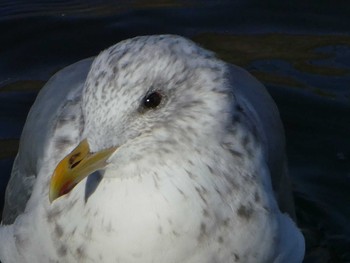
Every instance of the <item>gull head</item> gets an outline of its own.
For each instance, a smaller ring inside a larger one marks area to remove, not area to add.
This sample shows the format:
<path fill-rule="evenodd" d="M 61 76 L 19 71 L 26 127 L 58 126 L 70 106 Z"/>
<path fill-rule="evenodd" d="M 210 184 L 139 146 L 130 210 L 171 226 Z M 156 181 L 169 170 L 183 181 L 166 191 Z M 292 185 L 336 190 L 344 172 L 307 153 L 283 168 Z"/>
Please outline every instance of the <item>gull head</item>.
<path fill-rule="evenodd" d="M 50 201 L 68 192 L 86 176 L 99 169 L 103 169 L 107 164 L 118 165 L 140 159 L 144 156 L 164 153 L 203 144 L 220 136 L 230 122 L 232 106 L 232 91 L 227 82 L 227 72 L 225 63 L 215 57 L 213 53 L 202 48 L 191 41 L 178 36 L 168 35 L 159 36 L 143 36 L 123 41 L 102 52 L 97 56 L 92 65 L 83 89 L 82 106 L 84 126 L 82 133 L 82 142 L 71 154 L 64 158 L 55 170 L 51 184 Z M 77 180 L 68 180 L 60 178 L 63 173 L 65 179 L 67 174 Z"/>

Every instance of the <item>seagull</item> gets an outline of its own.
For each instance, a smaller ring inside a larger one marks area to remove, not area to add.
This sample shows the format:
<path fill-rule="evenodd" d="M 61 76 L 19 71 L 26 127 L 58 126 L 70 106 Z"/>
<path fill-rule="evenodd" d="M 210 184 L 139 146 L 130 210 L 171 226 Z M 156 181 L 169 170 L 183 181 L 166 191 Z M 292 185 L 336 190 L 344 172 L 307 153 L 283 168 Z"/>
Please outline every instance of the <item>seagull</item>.
<path fill-rule="evenodd" d="M 109 262 L 132 263 L 208 263 L 249 262 L 268 263 L 302 263 L 305 248 L 304 239 L 294 220 L 294 210 L 286 159 L 284 132 L 277 108 L 264 86 L 246 71 L 217 58 L 215 54 L 182 37 L 173 35 L 139 36 L 122 41 L 103 51 L 95 58 L 85 59 L 67 67 L 55 74 L 42 89 L 30 111 L 21 137 L 19 150 L 7 188 L 0 232 L 0 259 L 2 263 L 13 262 Z"/>

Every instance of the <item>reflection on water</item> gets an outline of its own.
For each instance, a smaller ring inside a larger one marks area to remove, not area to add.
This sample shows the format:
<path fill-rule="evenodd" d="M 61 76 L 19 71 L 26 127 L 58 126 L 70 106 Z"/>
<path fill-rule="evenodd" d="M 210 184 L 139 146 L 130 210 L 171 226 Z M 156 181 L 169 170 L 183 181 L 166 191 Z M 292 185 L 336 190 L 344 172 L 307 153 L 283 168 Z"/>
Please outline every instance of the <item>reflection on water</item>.
<path fill-rule="evenodd" d="M 59 0 L 54 1 L 36 0 L 32 1 L 20 0 L 8 0 L 0 2 L 0 6 L 2 17 L 2 19 L 10 19 L 46 16 L 59 16 L 63 17 L 68 16 L 73 16 L 81 18 L 86 17 L 104 17 L 112 15 L 121 14 L 121 13 L 136 9 L 152 9 L 186 7 L 196 7 L 205 2 L 210 3 L 210 1 L 197 1 L 175 0 L 155 0 L 151 1 L 143 0 L 121 0 L 117 1 L 111 0 L 100 1 L 92 0 L 87 0 L 83 1 L 79 0 Z M 221 4 L 225 2 L 223 0 Z"/>
<path fill-rule="evenodd" d="M 193 38 L 207 48 L 216 51 L 220 57 L 227 61 L 241 66 L 246 68 L 260 80 L 266 83 L 283 86 L 302 88 L 303 91 L 317 93 L 317 95 L 329 97 L 338 101 L 336 102 L 348 104 L 350 97 L 350 89 L 343 85 L 346 81 L 350 81 L 350 70 L 346 63 L 342 63 L 347 58 L 350 62 L 350 36 L 340 35 L 317 35 L 271 34 L 247 35 L 202 34 Z M 335 45 L 332 50 L 331 45 Z M 342 48 L 338 48 L 340 44 Z"/>
<path fill-rule="evenodd" d="M 304 262 L 350 262 L 350 227 L 348 223 L 350 219 L 350 139 L 350 89 L 348 84 L 350 80 L 350 38 L 348 28 L 350 21 L 350 9 L 346 4 L 328 6 L 315 2 L 289 4 L 272 1 L 267 5 L 260 1 L 207 1 L 203 2 L 191 1 L 131 1 L 82 1 L 1 1 L 0 6 L 0 28 L 2 35 L 0 50 L 0 165 L 1 172 L 0 189 L 0 210 L 2 209 L 3 195 L 18 144 L 18 139 L 28 111 L 38 91 L 49 77 L 61 68 L 80 59 L 98 54 L 101 50 L 123 39 L 138 35 L 166 33 L 175 33 L 189 37 L 215 52 L 225 60 L 245 67 L 259 79 L 265 83 L 278 105 L 286 130 L 290 171 L 294 185 L 298 219 L 307 241 L 307 256 Z"/>

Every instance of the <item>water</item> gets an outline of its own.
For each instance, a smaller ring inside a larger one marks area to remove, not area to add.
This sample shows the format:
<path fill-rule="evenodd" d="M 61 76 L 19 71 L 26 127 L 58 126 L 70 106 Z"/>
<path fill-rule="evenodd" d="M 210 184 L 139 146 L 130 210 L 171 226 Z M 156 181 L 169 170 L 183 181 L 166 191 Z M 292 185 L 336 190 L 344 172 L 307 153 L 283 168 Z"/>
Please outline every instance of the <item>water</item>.
<path fill-rule="evenodd" d="M 2 210 L 3 196 L 13 160 L 18 146 L 18 140 L 28 111 L 38 91 L 49 77 L 62 67 L 84 58 L 98 54 L 101 50 L 123 39 L 138 35 L 168 33 L 184 35 L 217 52 L 221 58 L 246 68 L 266 85 L 278 105 L 286 131 L 290 173 L 293 180 L 298 220 L 307 241 L 307 253 L 305 262 L 350 262 L 350 119 L 350 5 L 345 1 L 330 5 L 323 1 L 294 2 L 264 1 L 153 1 L 61 1 L 0 1 L 0 171 L 0 211 Z"/>

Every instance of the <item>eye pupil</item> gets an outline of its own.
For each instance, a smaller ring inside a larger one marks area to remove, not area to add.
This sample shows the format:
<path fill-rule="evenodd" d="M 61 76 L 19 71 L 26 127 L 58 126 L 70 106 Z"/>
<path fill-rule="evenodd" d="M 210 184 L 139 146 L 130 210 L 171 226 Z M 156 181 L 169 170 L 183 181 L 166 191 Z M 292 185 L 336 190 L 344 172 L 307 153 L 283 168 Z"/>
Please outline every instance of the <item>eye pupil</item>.
<path fill-rule="evenodd" d="M 160 104 L 162 97 L 160 93 L 158 92 L 153 92 L 147 96 L 144 101 L 144 106 L 147 108 L 155 108 Z"/>

